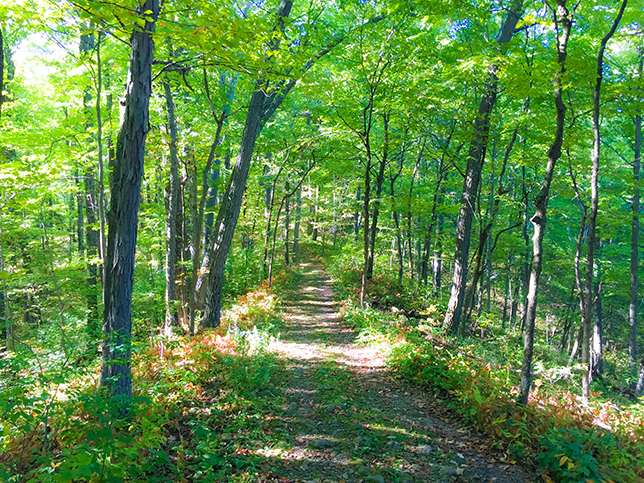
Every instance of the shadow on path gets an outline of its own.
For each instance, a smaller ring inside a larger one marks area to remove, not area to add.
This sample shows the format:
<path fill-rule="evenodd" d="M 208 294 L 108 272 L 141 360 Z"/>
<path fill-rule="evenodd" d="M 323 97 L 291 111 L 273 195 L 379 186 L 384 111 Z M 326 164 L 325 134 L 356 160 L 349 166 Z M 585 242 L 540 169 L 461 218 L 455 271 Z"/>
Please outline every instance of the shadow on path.
<path fill-rule="evenodd" d="M 297 289 L 293 291 L 287 306 L 285 319 L 287 327 L 280 340 L 270 347 L 287 357 L 290 380 L 287 384 L 283 420 L 286 430 L 287 447 L 269 456 L 278 456 L 278 463 L 270 477 L 259 481 L 310 482 L 353 482 L 357 483 L 420 482 L 452 483 L 456 482 L 515 483 L 533 481 L 524 475 L 519 467 L 488 461 L 481 450 L 489 446 L 489 442 L 469 429 L 455 427 L 439 416 L 428 402 L 429 396 L 415 388 L 393 379 L 386 369 L 384 356 L 376 349 L 357 345 L 354 331 L 341 324 L 337 305 L 334 301 L 331 282 L 319 263 L 315 261 L 300 265 L 304 272 Z"/>

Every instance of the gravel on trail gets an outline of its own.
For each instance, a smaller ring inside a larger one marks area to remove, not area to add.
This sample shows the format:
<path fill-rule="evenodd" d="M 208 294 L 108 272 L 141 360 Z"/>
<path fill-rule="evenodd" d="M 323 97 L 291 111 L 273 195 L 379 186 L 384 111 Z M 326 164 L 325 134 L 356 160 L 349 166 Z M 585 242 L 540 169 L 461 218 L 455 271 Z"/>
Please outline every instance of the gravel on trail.
<path fill-rule="evenodd" d="M 303 274 L 289 298 L 285 312 L 286 329 L 270 347 L 287 358 L 288 379 L 282 417 L 285 442 L 269 475 L 257 475 L 260 482 L 305 483 L 328 483 L 332 482 L 359 483 L 427 482 L 438 483 L 530 483 L 537 480 L 519 466 L 501 461 L 501 455 L 491 450 L 492 442 L 471 428 L 460 425 L 431 395 L 394 377 L 386 368 L 384 356 L 378 349 L 357 344 L 355 332 L 341 323 L 330 280 L 317 261 L 300 264 Z"/>

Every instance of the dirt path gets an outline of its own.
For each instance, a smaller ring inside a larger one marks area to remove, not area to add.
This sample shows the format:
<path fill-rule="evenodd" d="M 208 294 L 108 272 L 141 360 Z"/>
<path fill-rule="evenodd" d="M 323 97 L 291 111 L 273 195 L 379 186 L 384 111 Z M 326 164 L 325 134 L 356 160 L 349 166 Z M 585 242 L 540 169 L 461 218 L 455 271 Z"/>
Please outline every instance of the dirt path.
<path fill-rule="evenodd" d="M 283 418 L 288 446 L 278 454 L 281 463 L 271 476 L 273 481 L 310 482 L 382 483 L 397 482 L 478 482 L 515 483 L 532 481 L 518 467 L 495 462 L 480 451 L 491 444 L 482 437 L 452 424 L 438 414 L 428 395 L 391 377 L 385 368 L 383 356 L 375 349 L 357 345 L 354 332 L 340 324 L 330 282 L 319 264 L 312 263 L 302 265 L 304 274 L 286 312 L 287 330 L 273 347 L 288 358 L 290 375 Z"/>

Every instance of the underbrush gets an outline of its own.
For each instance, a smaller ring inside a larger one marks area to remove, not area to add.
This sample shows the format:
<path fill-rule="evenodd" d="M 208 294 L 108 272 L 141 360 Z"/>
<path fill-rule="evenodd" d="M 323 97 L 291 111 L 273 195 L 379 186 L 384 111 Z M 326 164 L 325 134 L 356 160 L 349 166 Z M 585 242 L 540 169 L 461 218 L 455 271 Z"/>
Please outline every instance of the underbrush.
<path fill-rule="evenodd" d="M 577 397 L 569 392 L 548 393 L 540 390 L 543 382 L 538 380 L 526 408 L 516 405 L 517 385 L 506 385 L 489 363 L 475 356 L 472 351 L 456 346 L 436 332 L 426 330 L 422 332 L 408 332 L 402 341 L 393 346 L 389 359 L 390 367 L 402 376 L 426 387 L 445 399 L 449 406 L 495 439 L 495 445 L 504 451 L 507 462 L 514 462 L 520 458 L 524 461 L 536 461 L 545 481 L 570 483 L 582 481 L 626 483 L 644 481 L 644 465 L 641 458 L 644 450 L 644 423 L 641 412 L 623 411 L 611 404 L 597 399 L 590 407 L 581 408 Z M 597 424 L 611 425 L 611 431 L 600 428 Z"/>
<path fill-rule="evenodd" d="M 329 258 L 329 271 L 334 275 L 336 292 L 343 301 L 343 319 L 358 331 L 361 342 L 381 344 L 391 370 L 432 392 L 468 423 L 476 426 L 490 436 L 506 462 L 513 464 L 520 460 L 535 469 L 546 482 L 575 483 L 582 482 L 644 483 L 644 406 L 612 394 L 608 397 L 599 392 L 602 382 L 594 382 L 590 405 L 583 407 L 574 382 L 580 378 L 577 368 L 567 366 L 567 357 L 540 339 L 535 340 L 534 385 L 527 408 L 516 404 L 522 353 L 522 335 L 498 328 L 493 316 L 486 321 L 485 338 L 456 339 L 444 336 L 440 323 L 442 311 L 441 301 L 430 299 L 423 305 L 418 294 L 400 295 L 405 288 L 390 276 L 376 277 L 368 287 L 367 304 L 363 310 L 357 304 L 360 281 L 360 255 L 345 247 Z"/>
<path fill-rule="evenodd" d="M 283 363 L 265 349 L 270 340 L 278 335 L 281 325 L 278 309 L 279 300 L 269 289 L 261 288 L 239 298 L 224 316 L 222 326 L 215 330 L 206 330 L 191 338 L 158 339 L 153 346 L 138 346 L 133 355 L 133 396 L 127 401 L 113 399 L 100 388 L 96 389 L 99 367 L 94 363 L 82 374 L 71 371 L 72 361 L 30 367 L 13 362 L 13 381 L 0 389 L 0 480 L 7 483 L 84 481 L 88 482 L 253 481 L 256 468 L 272 465 L 264 450 L 274 444 L 282 400 L 278 391 L 283 375 Z M 128 404 L 127 416 L 122 418 L 123 404 Z"/>

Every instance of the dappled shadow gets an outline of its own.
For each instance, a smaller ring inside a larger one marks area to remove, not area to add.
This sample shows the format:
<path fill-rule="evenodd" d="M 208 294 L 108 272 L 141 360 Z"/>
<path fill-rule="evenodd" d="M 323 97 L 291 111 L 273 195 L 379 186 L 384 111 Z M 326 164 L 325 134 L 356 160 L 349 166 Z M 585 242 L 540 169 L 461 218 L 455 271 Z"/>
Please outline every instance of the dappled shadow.
<path fill-rule="evenodd" d="M 432 482 L 436 483 L 475 482 L 517 483 L 531 481 L 519 470 L 506 471 L 500 464 L 491 464 L 482 454 L 489 446 L 483 437 L 453 426 L 435 413 L 428 403 L 428 396 L 417 389 L 394 380 L 386 370 L 384 356 L 376 348 L 359 346 L 356 342 L 356 334 L 340 320 L 338 303 L 334 302 L 331 282 L 316 261 L 301 265 L 304 272 L 298 288 L 292 292 L 286 305 L 285 328 L 279 341 L 272 343 L 271 348 L 287 357 L 288 384 L 284 391 L 284 404 L 280 418 L 283 426 L 282 441 L 273 447 L 256 449 L 254 453 L 267 457 L 272 470 L 258 481 L 303 482 L 309 481 L 358 483 L 365 482 Z"/>

